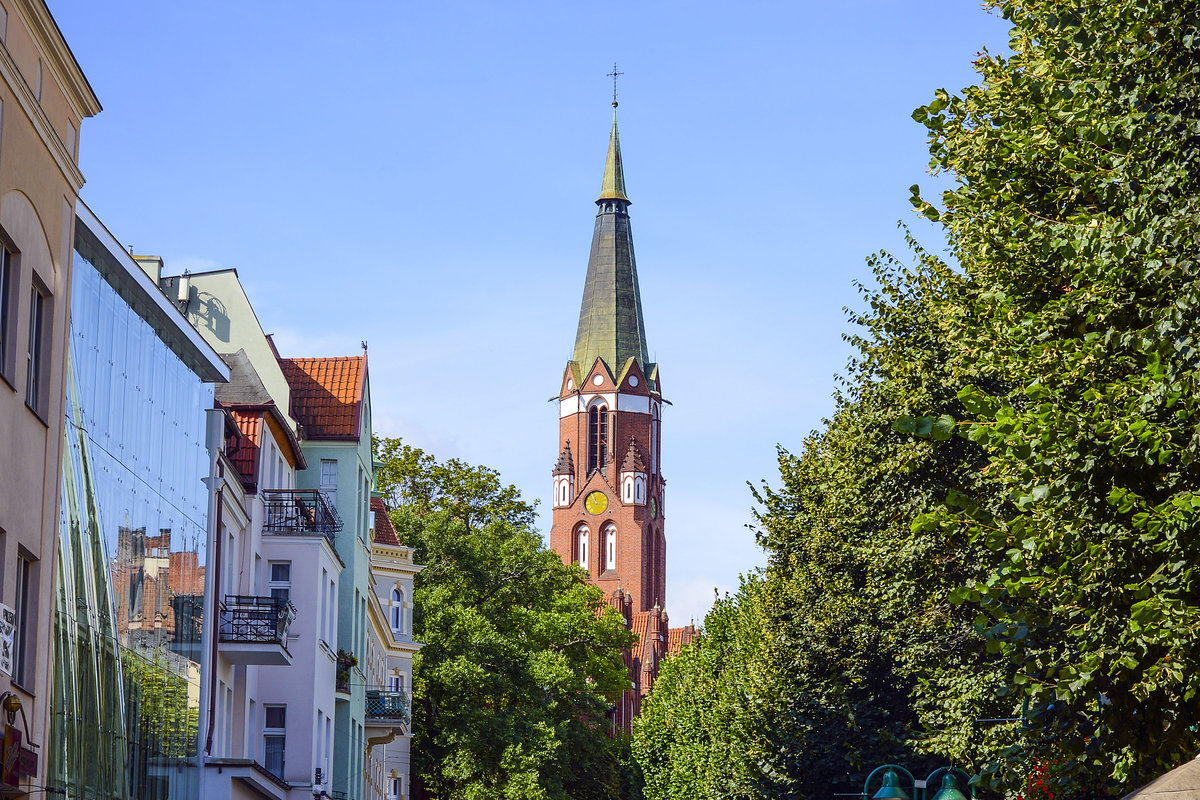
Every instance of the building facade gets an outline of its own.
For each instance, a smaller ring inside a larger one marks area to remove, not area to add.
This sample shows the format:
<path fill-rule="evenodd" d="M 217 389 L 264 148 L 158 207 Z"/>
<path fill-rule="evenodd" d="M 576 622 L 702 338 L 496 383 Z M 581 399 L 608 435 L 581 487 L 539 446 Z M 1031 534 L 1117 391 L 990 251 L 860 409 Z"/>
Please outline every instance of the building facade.
<path fill-rule="evenodd" d="M 201 697 L 209 666 L 203 655 L 212 626 L 205 598 L 208 593 L 212 483 L 220 443 L 210 417 L 215 385 L 228 379 L 228 368 L 85 205 L 79 204 L 75 235 L 75 268 L 72 276 L 61 500 L 53 632 L 53 668 L 47 671 L 52 712 L 45 781 L 73 798 L 200 798 L 196 757 Z"/>
<path fill-rule="evenodd" d="M 375 481 L 371 444 L 371 396 L 366 351 L 362 355 L 342 358 L 279 358 L 279 363 L 291 389 L 291 413 L 299 425 L 301 445 L 311 467 L 298 475 L 299 487 L 322 493 L 339 513 L 344 525 L 337 539 L 337 551 L 345 567 L 338 585 L 337 620 L 337 650 L 343 654 L 342 678 L 339 682 L 334 723 L 330 789 L 349 800 L 361 800 L 366 787 L 367 731 L 367 692 L 371 687 L 365 673 L 369 619 L 368 610 L 371 558 L 371 487 Z"/>
<path fill-rule="evenodd" d="M 422 645 L 413 640 L 413 584 L 422 567 L 414 563 L 413 550 L 400 542 L 382 498 L 373 497 L 371 501 L 372 520 L 371 585 L 369 608 L 371 624 L 367 645 L 366 678 L 368 682 L 366 719 L 368 756 L 365 797 L 369 800 L 409 800 L 410 786 L 413 657 Z"/>
<path fill-rule="evenodd" d="M 662 474 L 661 422 L 664 403 L 659 366 L 649 360 L 631 228 L 614 101 L 614 116 L 584 288 L 574 351 L 565 369 L 559 391 L 559 458 L 553 469 L 551 546 L 566 562 L 582 566 L 640 641 L 625 657 L 631 676 L 631 689 L 613 700 L 614 726 L 628 731 L 671 643 L 691 641 L 692 627 L 671 631 L 663 608 L 666 598 L 665 480 Z"/>
<path fill-rule="evenodd" d="M 271 797 L 304 800 L 331 790 L 337 777 L 335 732 L 344 666 L 338 650 L 340 586 L 347 568 L 339 553 L 347 528 L 336 501 L 310 485 L 320 461 L 306 457 L 299 434 L 301 427 L 293 412 L 293 390 L 271 338 L 263 330 L 235 270 L 227 270 L 159 277 L 160 287 L 177 302 L 195 329 L 230 364 L 231 380 L 214 398 L 224 421 L 224 478 L 234 500 L 223 496 L 221 507 L 231 510 L 217 522 L 221 569 L 213 571 L 220 581 L 212 593 L 222 622 L 212 658 L 218 666 L 204 694 L 205 734 L 201 748 L 206 797 Z M 143 261 L 156 263 L 161 272 L 161 259 L 145 257 Z"/>
<path fill-rule="evenodd" d="M 5 755 L 14 757 L 13 768 L 0 770 L 0 793 L 45 783 L 50 706 L 54 591 L 59 523 L 59 479 L 63 449 L 63 421 L 75 203 L 84 178 L 77 165 L 79 131 L 83 119 L 99 113 L 101 107 L 44 2 L 37 0 L 0 0 L 0 450 L 23 457 L 0 459 L 0 695 L 9 706 L 20 703 L 11 723 L 3 726 Z"/>

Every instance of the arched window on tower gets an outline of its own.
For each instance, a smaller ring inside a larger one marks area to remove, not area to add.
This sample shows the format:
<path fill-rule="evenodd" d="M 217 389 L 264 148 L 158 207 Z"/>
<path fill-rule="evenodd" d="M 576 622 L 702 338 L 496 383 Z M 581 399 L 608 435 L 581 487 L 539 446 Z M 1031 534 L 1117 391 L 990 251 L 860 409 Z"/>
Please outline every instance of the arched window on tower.
<path fill-rule="evenodd" d="M 617 534 L 615 526 L 611 525 L 605 526 L 605 570 L 615 570 L 616 566 L 616 540 Z"/>
<path fill-rule="evenodd" d="M 577 538 L 577 556 L 576 560 L 579 565 L 586 570 L 589 568 L 589 554 L 588 550 L 589 540 L 589 530 L 586 526 L 582 526 L 578 529 Z"/>
<path fill-rule="evenodd" d="M 588 457 L 588 473 L 602 468 L 607 464 L 608 412 L 606 405 L 598 404 L 589 408 L 588 415 L 589 444 Z"/>
<path fill-rule="evenodd" d="M 396 587 L 392 590 L 391 597 L 390 622 L 393 633 L 400 634 L 404 634 L 404 595 L 403 591 L 400 587 Z"/>
<path fill-rule="evenodd" d="M 654 404 L 652 410 L 650 445 L 650 460 L 649 469 L 651 474 L 658 474 L 659 435 L 660 415 L 658 404 Z"/>

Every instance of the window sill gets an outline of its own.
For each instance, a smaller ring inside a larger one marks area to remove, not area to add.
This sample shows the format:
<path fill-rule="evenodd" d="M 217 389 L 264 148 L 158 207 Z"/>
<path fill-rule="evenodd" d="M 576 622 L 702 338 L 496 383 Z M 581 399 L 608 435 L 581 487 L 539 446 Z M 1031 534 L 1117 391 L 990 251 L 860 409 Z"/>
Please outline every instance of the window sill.
<path fill-rule="evenodd" d="M 15 393 L 16 389 L 15 385 L 10 381 L 9 377 L 2 372 L 0 372 L 0 380 L 6 385 Z"/>
<path fill-rule="evenodd" d="M 45 416 L 37 409 L 30 405 L 27 401 L 25 406 L 31 413 L 35 415 L 45 428 L 49 429 L 50 426 Z"/>
<path fill-rule="evenodd" d="M 30 699 L 36 699 L 36 694 L 14 678 L 10 680 L 11 687 Z"/>

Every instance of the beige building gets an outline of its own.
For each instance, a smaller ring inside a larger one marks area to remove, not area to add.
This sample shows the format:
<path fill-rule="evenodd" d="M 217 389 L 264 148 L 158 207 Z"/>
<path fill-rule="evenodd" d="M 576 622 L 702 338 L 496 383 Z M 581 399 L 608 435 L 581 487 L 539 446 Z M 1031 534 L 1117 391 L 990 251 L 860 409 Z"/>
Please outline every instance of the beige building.
<path fill-rule="evenodd" d="M 0 794 L 13 785 L 27 787 L 43 785 L 50 692 L 51 637 L 63 430 L 63 406 L 75 203 L 84 179 L 77 165 L 80 122 L 100 112 L 100 105 L 44 2 L 37 0 L 0 0 L 0 695 L 11 714 L 0 719 L 9 753 L 18 756 L 15 767 L 0 774 Z"/>
<path fill-rule="evenodd" d="M 386 506 L 379 497 L 371 499 L 372 514 L 370 572 L 371 592 L 369 606 L 370 624 L 364 669 L 367 685 L 365 800 L 407 800 L 411 796 L 410 753 L 412 722 L 413 657 L 423 646 L 412 637 L 414 579 L 424 567 L 415 563 L 413 549 L 402 544 L 389 518 Z"/>

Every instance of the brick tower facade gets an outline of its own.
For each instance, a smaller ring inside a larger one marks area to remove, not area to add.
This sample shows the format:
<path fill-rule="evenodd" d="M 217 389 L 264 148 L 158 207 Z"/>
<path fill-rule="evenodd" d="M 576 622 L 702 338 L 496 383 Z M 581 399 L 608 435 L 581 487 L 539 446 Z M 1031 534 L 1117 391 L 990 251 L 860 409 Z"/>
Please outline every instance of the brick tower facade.
<path fill-rule="evenodd" d="M 640 640 L 625 656 L 633 688 L 614 703 L 614 725 L 627 731 L 658 671 L 658 662 L 665 653 L 692 638 L 692 627 L 670 630 L 663 606 L 666 599 L 665 481 L 661 472 L 661 422 L 663 402 L 658 364 L 649 362 L 615 112 L 590 253 L 573 356 L 565 368 L 559 390 L 559 457 L 553 471 L 551 547 L 565 560 L 583 567 Z"/>

